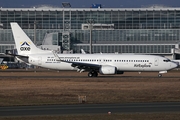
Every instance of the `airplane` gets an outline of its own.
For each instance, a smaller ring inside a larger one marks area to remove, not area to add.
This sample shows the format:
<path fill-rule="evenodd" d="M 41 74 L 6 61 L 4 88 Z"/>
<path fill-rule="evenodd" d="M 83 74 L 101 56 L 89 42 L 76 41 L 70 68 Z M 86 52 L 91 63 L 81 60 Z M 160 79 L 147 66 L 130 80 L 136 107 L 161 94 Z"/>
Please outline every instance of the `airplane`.
<path fill-rule="evenodd" d="M 84 54 L 86 54 L 86 52 L 82 49 L 81 48 L 81 53 Z"/>
<path fill-rule="evenodd" d="M 4 70 L 8 68 L 9 67 L 5 64 L 3 64 L 3 62 L 4 58 L 0 58 L 0 69 L 3 69 Z"/>
<path fill-rule="evenodd" d="M 159 72 L 158 77 L 162 77 L 162 73 L 167 73 L 168 70 L 171 70 L 179 66 L 179 63 L 177 62 L 172 61 L 167 58 L 161 56 L 151 55 L 147 55 L 125 54 L 58 54 L 54 51 L 46 50 L 42 50 L 36 47 L 35 45 L 21 28 L 16 22 L 12 22 L 11 25 L 13 35 L 15 42 L 16 48 L 18 53 L 17 57 L 27 63 L 45 68 L 60 70 L 76 70 L 81 73 L 82 72 L 88 72 L 88 77 L 96 77 L 99 75 L 97 74 L 108 75 L 122 74 L 125 72 L 147 72 L 154 71 Z"/>
<path fill-rule="evenodd" d="M 0 65 L 2 63 L 3 59 L 4 58 L 0 58 Z"/>

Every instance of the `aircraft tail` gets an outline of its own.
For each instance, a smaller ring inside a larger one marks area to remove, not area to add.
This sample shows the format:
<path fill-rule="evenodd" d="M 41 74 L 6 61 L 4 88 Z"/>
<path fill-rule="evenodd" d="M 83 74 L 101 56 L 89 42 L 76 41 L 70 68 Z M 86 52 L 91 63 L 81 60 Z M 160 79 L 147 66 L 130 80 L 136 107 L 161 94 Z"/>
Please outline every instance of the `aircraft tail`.
<path fill-rule="evenodd" d="M 30 54 L 43 53 L 47 53 L 47 51 L 43 50 L 40 49 L 35 46 L 35 45 L 31 40 L 21 28 L 16 22 L 12 22 L 11 24 L 10 22 L 12 30 L 14 39 L 15 40 L 16 48 L 19 56 L 20 55 L 26 55 Z"/>
<path fill-rule="evenodd" d="M 3 59 L 4 58 L 0 58 L 0 65 L 2 63 Z"/>

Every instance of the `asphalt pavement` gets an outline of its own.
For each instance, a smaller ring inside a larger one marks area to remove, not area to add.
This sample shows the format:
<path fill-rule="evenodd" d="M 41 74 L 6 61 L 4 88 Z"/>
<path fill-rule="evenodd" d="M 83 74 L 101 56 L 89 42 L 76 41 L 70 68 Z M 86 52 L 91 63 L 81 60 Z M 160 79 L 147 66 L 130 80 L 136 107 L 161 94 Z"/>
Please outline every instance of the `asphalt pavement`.
<path fill-rule="evenodd" d="M 169 112 L 180 112 L 180 102 L 162 102 L 158 103 L 136 103 L 116 104 L 88 104 L 68 105 L 55 105 L 35 106 L 22 106 L 4 107 L 0 107 L 0 116 L 31 116 L 50 115 L 60 115 L 79 114 L 107 114 L 108 112 L 115 113 L 142 113 Z"/>

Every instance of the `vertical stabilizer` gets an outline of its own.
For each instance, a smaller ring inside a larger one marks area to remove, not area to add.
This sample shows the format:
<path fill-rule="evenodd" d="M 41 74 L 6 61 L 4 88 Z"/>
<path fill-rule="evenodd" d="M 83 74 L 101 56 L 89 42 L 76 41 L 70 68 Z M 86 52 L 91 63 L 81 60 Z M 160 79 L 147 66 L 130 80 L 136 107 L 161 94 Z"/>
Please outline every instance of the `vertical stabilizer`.
<path fill-rule="evenodd" d="M 2 63 L 3 59 L 4 58 L 0 58 L 0 65 Z"/>
<path fill-rule="evenodd" d="M 14 23 L 10 23 L 11 25 L 12 30 L 14 39 L 15 41 L 16 46 L 18 53 L 18 55 L 24 55 L 31 54 L 42 53 L 47 52 L 47 51 L 42 50 L 36 47 L 35 45 L 26 34 L 17 23 L 13 22 Z"/>

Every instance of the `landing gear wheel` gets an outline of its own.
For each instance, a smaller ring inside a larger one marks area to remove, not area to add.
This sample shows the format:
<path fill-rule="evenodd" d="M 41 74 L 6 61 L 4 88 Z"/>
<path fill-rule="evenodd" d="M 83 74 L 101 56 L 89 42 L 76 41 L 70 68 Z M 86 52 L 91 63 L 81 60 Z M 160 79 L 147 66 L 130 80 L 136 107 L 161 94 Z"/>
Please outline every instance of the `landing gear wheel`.
<path fill-rule="evenodd" d="M 99 74 L 95 71 L 94 70 L 93 77 L 97 77 L 98 75 Z"/>
<path fill-rule="evenodd" d="M 88 77 L 93 77 L 93 76 L 92 72 L 89 72 L 88 75 Z"/>
<path fill-rule="evenodd" d="M 95 71 L 91 71 L 88 73 L 88 77 L 97 77 L 98 75 L 99 74 Z"/>
<path fill-rule="evenodd" d="M 162 78 L 162 74 L 158 74 L 159 79 L 161 76 Z"/>

